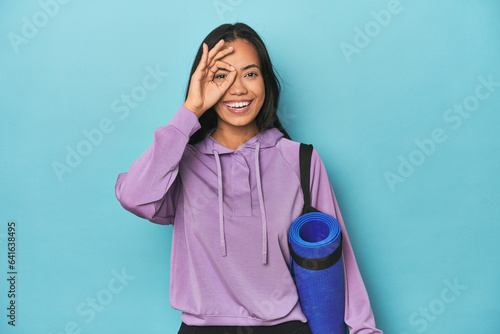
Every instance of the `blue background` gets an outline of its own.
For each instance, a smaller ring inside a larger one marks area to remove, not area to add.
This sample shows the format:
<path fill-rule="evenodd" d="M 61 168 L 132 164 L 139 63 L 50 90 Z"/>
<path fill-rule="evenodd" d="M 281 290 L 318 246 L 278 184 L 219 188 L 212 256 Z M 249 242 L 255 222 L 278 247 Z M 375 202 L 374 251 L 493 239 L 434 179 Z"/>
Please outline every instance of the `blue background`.
<path fill-rule="evenodd" d="M 171 228 L 152 224 L 125 211 L 114 197 L 114 186 L 118 173 L 126 171 L 152 141 L 154 129 L 168 122 L 183 102 L 189 71 L 199 44 L 210 31 L 222 23 L 246 22 L 263 37 L 283 84 L 280 115 L 293 140 L 313 143 L 324 161 L 339 202 L 372 303 L 378 327 L 390 334 L 437 333 L 498 333 L 499 315 L 500 159 L 500 1 L 405 0 L 393 1 L 260 1 L 236 0 L 206 1 L 70 1 L 55 7 L 52 0 L 32 1 L 0 1 L 0 108 L 1 114 L 0 277 L 1 333 L 175 333 L 180 324 L 179 313 L 168 305 Z M 12 220 L 17 223 L 17 327 L 7 326 L 7 223 Z M 53 164 L 66 164 L 67 147 L 74 149 L 86 138 L 82 131 L 95 129 L 108 118 L 109 130 L 87 152 L 75 166 L 58 177 Z M 468 101 L 471 115 L 446 121 L 447 110 Z M 441 140 L 425 155 L 415 141 L 429 141 L 435 128 L 441 129 Z M 150 69 L 162 72 L 156 88 L 149 91 L 140 88 Z M 133 93 L 142 99 L 126 114 L 120 96 Z M 88 301 L 98 296 L 102 302 L 91 319 Z M 391 187 L 386 174 L 398 175 L 398 167 L 404 175 Z M 400 162 L 412 158 L 417 166 L 405 171 Z M 123 271 L 127 277 L 120 289 L 114 277 Z M 120 102 L 121 112 L 115 114 L 111 104 Z M 496 82 L 488 89 L 479 78 Z M 484 99 L 474 98 L 478 88 Z M 448 284 L 460 286 L 451 291 Z"/>

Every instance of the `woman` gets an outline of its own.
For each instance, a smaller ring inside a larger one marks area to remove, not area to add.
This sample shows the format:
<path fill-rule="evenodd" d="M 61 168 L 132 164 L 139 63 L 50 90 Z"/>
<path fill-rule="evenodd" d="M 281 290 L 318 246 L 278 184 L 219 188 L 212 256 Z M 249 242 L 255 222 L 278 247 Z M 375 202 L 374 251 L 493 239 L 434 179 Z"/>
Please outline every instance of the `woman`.
<path fill-rule="evenodd" d="M 171 260 L 170 300 L 172 307 L 182 311 L 180 333 L 311 333 L 298 301 L 297 291 L 288 269 L 290 255 L 286 244 L 290 223 L 301 214 L 303 203 L 299 174 L 299 143 L 290 140 L 277 116 L 280 87 L 264 44 L 255 31 L 243 23 L 222 25 L 210 33 L 201 45 L 193 65 L 185 101 L 168 124 L 155 129 L 153 143 L 140 158 L 133 162 L 128 172 L 119 174 L 116 186 L 116 196 L 124 208 L 137 215 L 159 224 L 173 224 L 173 238 Z M 325 169 L 317 152 L 313 151 L 311 167 L 311 200 L 314 207 L 337 218 L 341 223 L 344 241 L 343 245 L 346 291 L 345 320 L 352 333 L 382 333 L 376 329 L 368 297 Z"/>

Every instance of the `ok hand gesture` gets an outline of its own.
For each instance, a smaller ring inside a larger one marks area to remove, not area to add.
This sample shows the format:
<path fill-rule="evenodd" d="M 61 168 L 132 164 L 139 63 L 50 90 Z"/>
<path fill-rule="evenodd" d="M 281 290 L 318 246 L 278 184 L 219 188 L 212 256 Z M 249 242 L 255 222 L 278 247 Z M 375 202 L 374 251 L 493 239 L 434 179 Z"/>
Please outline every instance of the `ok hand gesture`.
<path fill-rule="evenodd" d="M 199 117 L 207 110 L 220 100 L 235 80 L 236 74 L 234 67 L 220 59 L 234 51 L 232 47 L 220 51 L 226 41 L 220 40 L 208 53 L 208 46 L 203 42 L 203 53 L 200 61 L 195 71 L 192 76 L 188 92 L 188 97 L 183 105 L 194 113 Z M 218 69 L 225 69 L 229 72 L 224 72 L 225 78 L 221 80 L 213 81 L 214 77 Z"/>

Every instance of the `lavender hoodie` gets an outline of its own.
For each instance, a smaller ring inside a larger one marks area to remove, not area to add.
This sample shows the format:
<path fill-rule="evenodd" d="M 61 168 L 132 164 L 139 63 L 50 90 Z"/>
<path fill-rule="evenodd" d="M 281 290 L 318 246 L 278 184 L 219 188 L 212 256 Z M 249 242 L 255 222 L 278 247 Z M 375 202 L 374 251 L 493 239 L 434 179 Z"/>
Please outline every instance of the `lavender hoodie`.
<path fill-rule="evenodd" d="M 275 128 L 259 133 L 235 150 L 224 147 L 208 134 L 204 140 L 194 145 L 188 144 L 189 137 L 201 127 L 197 116 L 185 107 L 180 107 L 168 125 L 156 128 L 153 143 L 131 166 L 128 172 L 119 174 L 115 189 L 117 198 L 124 208 L 138 216 L 159 224 L 173 224 L 173 236 L 171 258 L 170 303 L 173 308 L 182 311 L 181 320 L 189 325 L 267 326 L 293 320 L 307 321 L 298 301 L 297 291 L 289 271 L 288 232 L 291 222 L 301 214 L 303 203 L 299 172 L 299 143 L 283 138 L 283 134 Z M 311 200 L 314 207 L 337 218 L 342 227 L 346 301 L 345 321 L 353 334 L 383 333 L 376 328 L 370 304 L 335 197 L 324 166 L 316 150 L 313 150 L 311 170 Z"/>

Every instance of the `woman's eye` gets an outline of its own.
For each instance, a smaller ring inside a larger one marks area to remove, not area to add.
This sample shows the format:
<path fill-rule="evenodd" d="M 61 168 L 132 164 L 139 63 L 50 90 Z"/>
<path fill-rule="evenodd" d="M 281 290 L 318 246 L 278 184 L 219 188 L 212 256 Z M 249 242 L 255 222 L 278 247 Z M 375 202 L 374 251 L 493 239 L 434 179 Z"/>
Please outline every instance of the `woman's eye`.
<path fill-rule="evenodd" d="M 227 76 L 227 74 L 219 74 L 215 75 L 214 79 L 225 79 Z M 254 78 L 252 77 L 257 77 L 258 75 L 259 74 L 255 72 L 251 72 L 244 75 L 247 77 Z"/>

